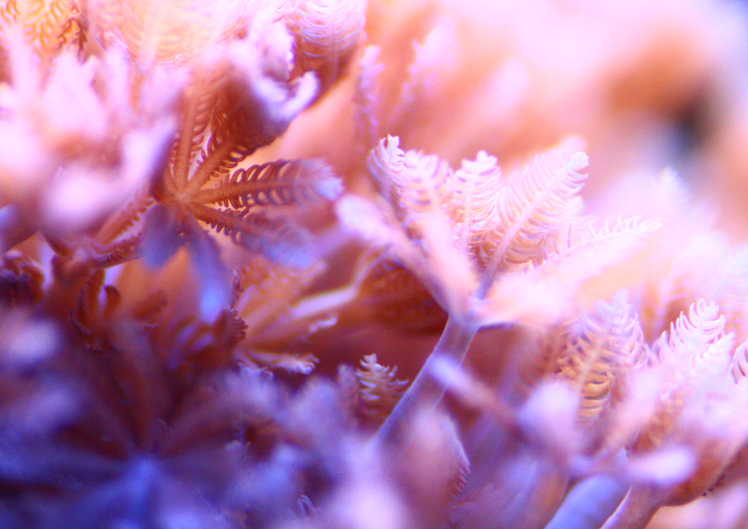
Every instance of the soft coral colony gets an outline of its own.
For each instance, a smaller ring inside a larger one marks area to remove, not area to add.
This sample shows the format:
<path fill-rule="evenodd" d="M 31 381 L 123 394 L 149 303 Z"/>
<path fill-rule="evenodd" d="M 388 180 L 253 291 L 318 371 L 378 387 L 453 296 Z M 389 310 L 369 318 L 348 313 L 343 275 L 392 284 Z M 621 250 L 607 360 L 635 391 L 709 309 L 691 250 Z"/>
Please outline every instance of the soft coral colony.
<path fill-rule="evenodd" d="M 734 175 L 745 154 L 726 150 L 721 142 L 742 105 L 743 16 L 737 6 L 704 0 L 646 2 L 454 2 L 447 0 L 220 0 L 209 5 L 193 0 L 6 0 L 0 4 L 2 51 L 0 55 L 0 459 L 0 518 L 4 527 L 88 527 L 627 528 L 741 527 L 745 520 L 748 365 L 748 253 L 738 245 L 742 232 Z M 724 192 L 725 213 L 714 212 L 695 198 Z M 663 50 L 677 50 L 679 61 L 663 59 Z M 722 513 L 700 522 L 704 508 Z"/>

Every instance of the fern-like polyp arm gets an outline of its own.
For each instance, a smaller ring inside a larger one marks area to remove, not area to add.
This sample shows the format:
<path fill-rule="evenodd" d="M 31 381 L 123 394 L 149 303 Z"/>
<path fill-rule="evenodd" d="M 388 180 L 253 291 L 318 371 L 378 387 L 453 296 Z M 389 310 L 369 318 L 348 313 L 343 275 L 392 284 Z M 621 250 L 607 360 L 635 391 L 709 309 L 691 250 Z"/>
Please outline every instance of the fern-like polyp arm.
<path fill-rule="evenodd" d="M 584 272 L 592 275 L 621 258 L 645 237 L 661 228 L 661 223 L 655 220 L 636 217 L 629 217 L 606 221 L 599 227 L 592 222 L 571 224 L 560 232 L 553 242 L 546 245 L 546 258 L 541 266 L 548 264 L 550 266 L 566 261 L 576 260 L 588 262 Z"/>
<path fill-rule="evenodd" d="M 691 304 L 687 314 L 683 312 L 671 326 L 665 354 L 669 355 L 668 360 L 676 362 L 683 366 L 687 380 L 694 377 L 720 376 L 727 373 L 731 361 L 735 338 L 734 334 L 725 332 L 726 319 L 715 302 L 701 299 Z"/>
<path fill-rule="evenodd" d="M 282 267 L 261 256 L 255 256 L 243 271 L 241 281 L 241 292 L 236 303 L 237 310 L 247 325 L 247 335 L 255 339 L 274 341 L 289 337 L 289 332 L 301 334 L 301 328 L 308 330 L 311 319 L 307 319 L 302 315 L 284 313 L 300 299 L 307 288 L 326 269 L 322 261 L 318 261 L 308 268 L 304 269 Z M 271 336 L 276 330 L 279 335 Z"/>
<path fill-rule="evenodd" d="M 505 184 L 502 173 L 496 158 L 481 150 L 474 160 L 463 160 L 460 168 L 455 172 L 454 177 L 449 184 L 450 196 L 449 200 L 451 209 L 456 222 L 460 225 L 463 236 L 473 244 L 480 245 L 481 241 L 492 236 L 493 228 L 493 220 L 499 216 L 500 201 Z"/>
<path fill-rule="evenodd" d="M 106 268 L 116 266 L 139 257 L 141 245 L 143 237 L 143 232 L 139 232 L 131 236 L 123 239 L 104 247 L 94 256 L 90 259 L 90 263 L 97 267 Z"/>
<path fill-rule="evenodd" d="M 692 451 L 695 459 L 695 468 L 686 479 L 667 489 L 666 504 L 673 505 L 691 501 L 714 484 L 745 438 L 745 426 L 726 419 L 730 414 L 714 413 L 717 407 L 724 409 L 744 408 L 745 396 L 744 387 L 734 385 L 730 373 L 734 336 L 725 332 L 725 319 L 716 303 L 702 299 L 692 304 L 687 313 L 682 313 L 656 344 L 660 363 L 659 367 L 664 373 L 660 399 L 655 414 L 641 431 L 632 450 L 650 451 L 668 442 L 682 443 Z"/>
<path fill-rule="evenodd" d="M 226 83 L 216 102 L 211 119 L 212 134 L 198 160 L 198 167 L 186 186 L 186 193 L 192 195 L 198 191 L 212 178 L 222 177 L 259 148 L 269 144 L 284 132 L 292 121 L 310 102 L 316 90 L 316 81 L 312 74 L 303 76 L 289 84 L 281 84 L 263 76 L 262 72 L 250 69 L 236 79 Z"/>
<path fill-rule="evenodd" d="M 262 227 L 248 219 L 246 216 L 232 210 L 218 209 L 203 205 L 194 203 L 190 205 L 190 210 L 197 219 L 208 224 L 219 233 L 223 233 L 233 237 L 242 234 L 250 236 L 260 236 L 263 232 Z"/>
<path fill-rule="evenodd" d="M 190 208 L 195 218 L 208 224 L 219 233 L 223 233 L 231 238 L 233 242 L 251 250 L 261 251 L 259 247 L 278 239 L 283 233 L 283 222 L 271 219 L 264 215 L 253 215 L 228 209 L 218 209 L 194 203 Z M 289 239 L 286 243 L 291 244 Z M 286 234 L 290 236 L 291 232 Z"/>
<path fill-rule="evenodd" d="M 399 189 L 402 185 L 398 177 L 403 170 L 404 164 L 404 153 L 399 147 L 399 138 L 395 136 L 388 136 L 384 139 L 380 140 L 376 147 L 372 149 L 367 159 L 367 165 L 369 173 L 373 178 L 377 185 L 381 195 L 392 204 L 396 205 L 397 197 L 399 193 Z"/>
<path fill-rule="evenodd" d="M 195 218 L 208 224 L 219 233 L 227 234 L 234 243 L 252 252 L 261 254 L 280 264 L 297 268 L 304 268 L 310 266 L 314 259 L 318 258 L 319 252 L 309 231 L 302 226 L 262 214 L 253 214 L 226 209 L 221 210 L 198 204 L 193 204 L 189 207 Z"/>
<path fill-rule="evenodd" d="M 350 59 L 363 32 L 366 12 L 366 0 L 295 0 L 285 15 L 285 19 L 296 41 L 296 60 L 298 68 L 302 71 L 315 71 L 319 76 L 323 88 L 330 86 L 341 74 L 343 69 Z"/>
<path fill-rule="evenodd" d="M 641 220 L 635 217 L 606 223 L 600 229 L 590 225 L 570 228 L 566 236 L 557 240 L 555 246 L 539 266 L 528 265 L 515 271 L 502 274 L 498 280 L 492 283 L 481 308 L 481 318 L 485 325 L 514 322 L 520 322 L 532 325 L 548 325 L 558 321 L 581 285 L 600 274 L 606 268 L 616 264 L 637 247 L 645 237 L 661 226 L 658 222 Z"/>
<path fill-rule="evenodd" d="M 452 171 L 448 164 L 434 155 L 426 155 L 417 151 L 403 151 L 399 146 L 399 137 L 387 136 L 372 150 L 367 160 L 368 171 L 377 183 L 381 194 L 391 205 L 402 222 L 409 224 L 417 215 L 444 207 L 448 199 L 447 182 L 452 178 Z"/>
<path fill-rule="evenodd" d="M 626 370 L 641 364 L 644 360 L 646 349 L 640 324 L 632 306 L 627 301 L 622 292 L 609 303 L 600 302 L 593 312 L 584 316 L 572 326 L 570 332 L 565 334 L 564 344 L 558 358 L 558 371 L 561 377 L 568 381 L 582 393 L 579 414 L 583 420 L 591 420 L 601 415 L 605 410 Z"/>
<path fill-rule="evenodd" d="M 188 180 L 190 163 L 199 150 L 210 120 L 212 106 L 215 102 L 216 90 L 221 84 L 221 80 L 218 76 L 208 79 L 198 79 L 185 89 L 181 107 L 181 127 L 173 150 L 173 169 L 172 173 L 175 189 L 183 189 L 187 184 Z"/>
<path fill-rule="evenodd" d="M 187 183 L 185 189 L 190 196 L 194 196 L 212 177 L 223 174 L 234 167 L 242 160 L 251 153 L 255 149 L 245 149 L 240 145 L 236 139 L 230 136 L 226 137 L 213 135 L 208 142 L 207 150 L 202 152 L 200 158 L 198 167 Z"/>
<path fill-rule="evenodd" d="M 486 292 L 497 271 L 509 265 L 516 265 L 537 260 L 542 255 L 543 245 L 548 235 L 559 228 L 568 215 L 571 205 L 584 185 L 588 175 L 581 172 L 588 165 L 587 156 L 579 150 L 581 146 L 579 140 L 569 139 L 557 147 L 538 155 L 518 172 L 510 176 L 501 196 L 493 226 L 495 230 L 494 241 L 489 243 L 493 248 L 486 269 L 482 295 Z"/>
<path fill-rule="evenodd" d="M 397 379 L 397 367 L 387 367 L 378 363 L 376 354 L 365 355 L 360 363 L 360 367 L 354 372 L 358 382 L 361 402 L 364 407 L 363 414 L 376 419 L 380 418 L 392 408 L 400 397 L 408 381 Z"/>
<path fill-rule="evenodd" d="M 146 194 L 141 194 L 133 199 L 121 209 L 111 216 L 98 232 L 96 236 L 97 241 L 101 243 L 109 243 L 119 237 L 132 227 L 142 216 L 145 211 L 153 204 L 153 199 Z"/>
<path fill-rule="evenodd" d="M 0 19 L 20 26 L 37 53 L 44 57 L 50 57 L 64 46 L 69 45 L 79 46 L 84 38 L 81 29 L 81 15 L 79 3 L 73 0 L 11 0 L 0 8 Z"/>
<path fill-rule="evenodd" d="M 319 160 L 280 160 L 236 170 L 217 187 L 202 190 L 193 196 L 192 201 L 205 204 L 216 203 L 236 209 L 250 209 L 269 206 L 288 206 L 316 200 L 334 200 L 342 191 L 342 184 L 328 165 Z"/>

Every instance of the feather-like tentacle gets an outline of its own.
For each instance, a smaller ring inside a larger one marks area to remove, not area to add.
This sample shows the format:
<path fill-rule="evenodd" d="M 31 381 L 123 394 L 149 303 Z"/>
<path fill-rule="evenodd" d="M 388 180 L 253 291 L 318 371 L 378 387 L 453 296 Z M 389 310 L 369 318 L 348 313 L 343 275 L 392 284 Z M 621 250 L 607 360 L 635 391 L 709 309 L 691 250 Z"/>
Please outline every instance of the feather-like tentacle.
<path fill-rule="evenodd" d="M 397 378 L 397 367 L 385 367 L 378 362 L 376 353 L 362 357 L 361 364 L 355 373 L 359 386 L 359 401 L 362 406 L 362 414 L 371 420 L 380 421 L 394 406 L 402 394 L 408 382 Z"/>
<path fill-rule="evenodd" d="M 492 226 L 487 226 L 486 232 L 493 232 L 492 236 L 485 239 L 487 246 L 485 250 L 489 260 L 486 274 L 489 278 L 500 269 L 528 262 L 538 262 L 542 257 L 544 243 L 547 236 L 559 227 L 566 218 L 570 204 L 577 196 L 588 176 L 581 172 L 587 165 L 587 157 L 579 148 L 579 142 L 571 139 L 552 149 L 534 157 L 532 161 L 518 172 L 510 175 L 499 202 L 498 214 L 493 220 Z"/>
<path fill-rule="evenodd" d="M 296 60 L 298 69 L 303 72 L 314 71 L 318 75 L 323 88 L 329 87 L 340 75 L 352 56 L 364 29 L 366 2 L 362 0 L 296 0 L 289 7 L 284 17 L 296 41 Z"/>
<path fill-rule="evenodd" d="M 610 303 L 600 302 L 594 311 L 580 319 L 566 336 L 565 343 L 559 356 L 557 369 L 560 376 L 569 381 L 581 394 L 579 417 L 584 420 L 591 420 L 601 415 L 605 410 L 621 385 L 620 377 L 625 370 L 642 364 L 647 352 L 638 318 L 623 294 L 618 294 Z"/>
<path fill-rule="evenodd" d="M 252 166 L 246 169 L 236 170 L 217 187 L 202 190 L 193 197 L 193 202 L 204 203 L 215 203 L 236 209 L 254 209 L 267 206 L 285 206 L 298 204 L 322 198 L 333 199 L 337 197 L 342 189 L 342 185 L 329 166 L 320 160 L 279 160 L 272 162 Z"/>
<path fill-rule="evenodd" d="M 146 194 L 140 194 L 134 198 L 119 211 L 109 218 L 96 235 L 96 240 L 103 244 L 110 243 L 122 235 L 134 225 L 142 216 L 145 211 L 152 205 L 153 201 L 151 197 Z"/>
<path fill-rule="evenodd" d="M 179 133 L 174 146 L 171 172 L 174 182 L 175 189 L 182 189 L 187 185 L 190 163 L 198 153 L 208 127 L 216 95 L 216 89 L 221 83 L 220 78 L 213 76 L 205 79 L 201 78 L 196 80 L 189 86 L 185 90 L 181 107 L 182 119 Z"/>
<path fill-rule="evenodd" d="M 502 172 L 495 157 L 488 155 L 485 151 L 480 151 L 474 160 L 464 160 L 448 186 L 451 192 L 450 203 L 452 216 L 458 226 L 463 238 L 474 247 L 479 247 L 485 238 L 491 236 L 492 221 L 499 216 L 500 200 L 505 183 L 502 177 Z"/>
<path fill-rule="evenodd" d="M 545 260 L 537 266 L 529 264 L 522 268 L 504 274 L 490 286 L 486 297 L 488 301 L 483 308 L 483 317 L 486 324 L 514 321 L 548 324 L 557 320 L 568 306 L 579 287 L 599 274 L 605 269 L 618 262 L 641 243 L 648 234 L 659 228 L 659 222 L 645 221 L 634 217 L 604 223 L 602 228 L 595 227 L 593 223 L 572 224 L 562 231 L 553 243 L 547 243 Z"/>
<path fill-rule="evenodd" d="M 289 266 L 300 267 L 305 267 L 309 265 L 315 254 L 312 237 L 305 228 L 282 219 L 278 219 L 262 214 L 250 214 L 247 210 L 238 212 L 230 209 L 217 209 L 193 202 L 189 207 L 195 218 L 208 224 L 219 233 L 223 233 L 230 237 L 234 243 L 251 251 L 259 253 L 275 261 Z"/>
<path fill-rule="evenodd" d="M 452 171 L 448 164 L 435 155 L 426 155 L 417 151 L 404 151 L 399 148 L 399 139 L 389 135 L 373 149 L 368 159 L 368 170 L 378 183 L 381 191 L 406 225 L 416 220 L 419 214 L 444 210 L 448 199 L 447 183 L 452 177 Z"/>
<path fill-rule="evenodd" d="M 19 24 L 37 53 L 46 58 L 51 56 L 65 46 L 82 46 L 84 36 L 81 26 L 81 14 L 78 2 L 74 0 L 24 0 L 19 3 L 15 0 L 11 0 L 0 8 L 0 18 L 8 22 Z"/>
<path fill-rule="evenodd" d="M 658 447 L 675 426 L 678 416 L 683 408 L 686 396 L 699 390 L 701 384 L 708 384 L 717 376 L 723 375 L 727 376 L 734 343 L 734 334 L 725 332 L 725 319 L 716 303 L 699 300 L 690 306 L 687 314 L 683 312 L 657 342 L 656 349 L 660 364 L 670 370 L 658 407 L 647 428 L 642 431 L 636 443 L 637 450 L 646 450 Z"/>

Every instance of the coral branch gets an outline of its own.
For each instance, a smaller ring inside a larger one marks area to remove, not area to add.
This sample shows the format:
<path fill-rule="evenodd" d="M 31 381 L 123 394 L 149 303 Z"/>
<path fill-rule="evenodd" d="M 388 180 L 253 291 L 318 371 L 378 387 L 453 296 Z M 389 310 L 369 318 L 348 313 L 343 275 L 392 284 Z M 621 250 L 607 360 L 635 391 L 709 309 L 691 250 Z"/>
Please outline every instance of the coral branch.
<path fill-rule="evenodd" d="M 660 506 L 661 504 L 660 497 L 655 491 L 648 487 L 633 486 L 629 491 L 621 504 L 611 517 L 606 522 L 602 529 L 644 529 Z"/>
<path fill-rule="evenodd" d="M 478 329 L 477 325 L 468 321 L 462 321 L 451 315 L 439 340 L 415 379 L 376 434 L 375 441 L 382 443 L 391 442 L 402 435 L 402 430 L 407 423 L 419 409 L 431 407 L 437 404 L 441 399 L 445 391 L 441 383 L 435 380 L 431 371 L 433 365 L 443 358 L 454 359 L 458 364 L 462 362 Z"/>
<path fill-rule="evenodd" d="M 570 492 L 554 516 L 544 529 L 598 529 L 617 507 L 627 492 L 627 484 L 618 478 L 606 475 L 598 475 L 586 479 L 577 484 Z"/>

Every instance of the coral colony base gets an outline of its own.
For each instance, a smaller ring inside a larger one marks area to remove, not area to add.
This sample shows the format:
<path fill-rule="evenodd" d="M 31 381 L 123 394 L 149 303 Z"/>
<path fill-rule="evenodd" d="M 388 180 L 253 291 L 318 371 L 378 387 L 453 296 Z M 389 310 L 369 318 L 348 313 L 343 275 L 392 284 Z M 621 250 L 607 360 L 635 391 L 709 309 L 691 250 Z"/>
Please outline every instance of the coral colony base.
<path fill-rule="evenodd" d="M 740 3 L 715 0 L 472 0 L 1 0 L 0 16 L 0 527 L 11 529 L 599 529 L 740 529 L 748 526 L 748 249 L 748 105 L 746 17 Z"/>

